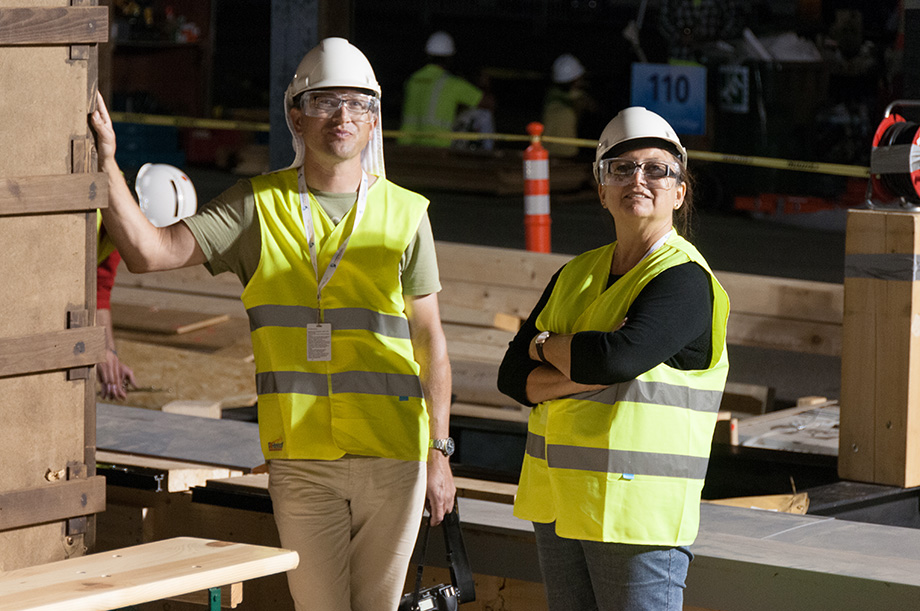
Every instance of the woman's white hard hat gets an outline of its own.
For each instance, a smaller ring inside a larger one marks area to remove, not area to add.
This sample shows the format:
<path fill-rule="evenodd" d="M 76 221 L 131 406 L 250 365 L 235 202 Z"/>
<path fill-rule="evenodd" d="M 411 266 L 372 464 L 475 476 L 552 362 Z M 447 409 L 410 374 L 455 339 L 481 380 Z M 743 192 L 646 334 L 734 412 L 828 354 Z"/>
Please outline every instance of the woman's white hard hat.
<path fill-rule="evenodd" d="M 325 39 L 307 53 L 301 61 L 285 93 L 284 104 L 286 122 L 292 135 L 292 143 L 295 153 L 295 159 L 290 168 L 299 167 L 303 164 L 305 151 L 302 139 L 296 132 L 290 117 L 290 111 L 294 106 L 294 100 L 301 93 L 318 89 L 341 88 L 363 89 L 379 98 L 381 94 L 381 88 L 376 78 L 370 62 L 360 50 L 343 38 L 332 37 Z M 376 127 L 369 143 L 362 153 L 362 165 L 368 173 L 384 177 L 382 128 L 378 109 Z"/>
<path fill-rule="evenodd" d="M 455 53 L 455 46 L 453 38 L 447 32 L 439 31 L 432 34 L 427 40 L 425 50 L 428 55 L 436 57 L 452 57 Z"/>
<path fill-rule="evenodd" d="M 141 210 L 152 224 L 159 228 L 171 225 L 186 217 L 193 215 L 197 210 L 197 196 L 193 184 L 187 175 L 180 169 L 168 164 L 148 164 L 141 166 L 135 180 L 135 188 Z"/>
<path fill-rule="evenodd" d="M 603 131 L 598 142 L 594 166 L 595 179 L 598 179 L 598 162 L 603 158 L 614 148 L 634 140 L 660 140 L 666 149 L 676 155 L 681 165 L 686 165 L 687 159 L 687 152 L 674 129 L 663 117 L 643 107 L 633 106 L 622 110 L 609 122 Z"/>
<path fill-rule="evenodd" d="M 563 84 L 572 82 L 579 78 L 585 74 L 585 68 L 577 58 L 571 54 L 566 53 L 557 57 L 552 66 L 552 78 L 554 83 Z"/>

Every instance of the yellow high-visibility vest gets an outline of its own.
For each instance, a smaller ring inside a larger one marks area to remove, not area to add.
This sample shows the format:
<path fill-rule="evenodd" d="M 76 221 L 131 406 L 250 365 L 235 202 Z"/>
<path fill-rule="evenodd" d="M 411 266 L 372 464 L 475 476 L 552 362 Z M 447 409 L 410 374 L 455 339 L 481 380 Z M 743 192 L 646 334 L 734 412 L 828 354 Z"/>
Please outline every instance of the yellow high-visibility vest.
<path fill-rule="evenodd" d="M 726 328 L 730 299 L 698 251 L 674 231 L 665 243 L 607 289 L 614 244 L 590 251 L 570 261 L 560 273 L 552 294 L 536 322 L 537 329 L 566 334 L 587 330 L 615 330 L 644 285 L 664 270 L 693 260 L 709 272 L 713 291 L 712 358 L 707 369 L 684 371 L 661 364 L 633 379 L 596 392 L 587 392 L 538 404 L 530 415 L 525 456 L 514 511 L 516 517 L 542 523 L 556 522 L 556 533 L 562 537 L 598 541 L 667 546 L 690 545 L 698 533 L 700 498 L 708 463 L 712 435 L 727 376 Z"/>
<path fill-rule="evenodd" d="M 349 242 L 333 276 L 317 300 L 317 275 L 311 262 L 301 211 L 296 168 L 252 178 L 262 243 L 260 263 L 241 295 L 249 316 L 256 367 L 260 437 L 265 459 L 336 459 L 348 453 L 416 461 L 427 459 L 428 417 L 410 337 L 399 272 L 400 261 L 427 208 L 428 200 L 380 178 L 369 189 L 364 216 L 354 230 L 355 206 L 328 234 L 320 215 L 325 214 L 310 194 L 316 245 L 318 275 L 322 277 L 334 254 L 350 235 Z M 307 361 L 307 325 L 315 323 L 331 323 L 331 361 Z"/>

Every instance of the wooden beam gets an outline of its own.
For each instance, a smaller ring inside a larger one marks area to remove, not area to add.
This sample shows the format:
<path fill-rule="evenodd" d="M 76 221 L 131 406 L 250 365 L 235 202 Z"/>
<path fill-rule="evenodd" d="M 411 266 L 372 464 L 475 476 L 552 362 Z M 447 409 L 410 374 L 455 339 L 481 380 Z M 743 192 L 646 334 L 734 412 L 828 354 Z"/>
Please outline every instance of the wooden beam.
<path fill-rule="evenodd" d="M 90 7 L 24 8 L 0 8 L 0 45 L 26 45 L 85 44 L 102 43 L 108 41 L 108 6 L 103 6 Z"/>
<path fill-rule="evenodd" d="M 90 210 L 107 207 L 108 196 L 107 183 L 103 175 L 99 173 L 79 173 L 60 175 L 4 178 L 0 178 L 0 216 L 22 215 Z"/>
<path fill-rule="evenodd" d="M 3 608 L 22 610 L 39 609 L 46 611 L 83 611 L 118 608 L 167 598 L 287 571 L 296 567 L 299 560 L 298 553 L 284 549 L 187 537 L 174 538 L 11 571 L 0 575 L 0 591 L 4 592 Z"/>
<path fill-rule="evenodd" d="M 105 330 L 100 327 L 87 327 L 34 335 L 0 339 L 0 376 L 8 376 L 95 365 L 105 359 Z"/>
<path fill-rule="evenodd" d="M 41 487 L 0 492 L 0 532 L 22 527 L 90 515 L 105 510 L 105 477 L 95 476 L 53 483 Z"/>

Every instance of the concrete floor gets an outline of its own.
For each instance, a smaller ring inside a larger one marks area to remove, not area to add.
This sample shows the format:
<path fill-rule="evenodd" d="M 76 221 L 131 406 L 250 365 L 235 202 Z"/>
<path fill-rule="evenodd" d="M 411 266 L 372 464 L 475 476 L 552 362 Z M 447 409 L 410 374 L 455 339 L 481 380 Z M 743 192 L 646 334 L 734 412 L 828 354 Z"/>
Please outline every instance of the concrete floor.
<path fill-rule="evenodd" d="M 692 240 L 716 270 L 830 282 L 843 282 L 844 251 L 843 213 L 820 217 L 786 217 L 786 222 L 755 218 L 743 213 L 719 213 L 703 209 L 697 213 Z M 426 192 L 431 204 L 429 211 L 435 238 L 440 240 L 512 248 L 524 248 L 523 198 L 439 192 Z M 778 405 L 793 404 L 798 397 L 812 395 L 840 398 L 840 358 L 736 346 L 731 346 L 729 381 L 774 386 Z M 552 199 L 552 250 L 559 253 L 576 254 L 607 243 L 613 236 L 612 224 L 600 207 L 594 193 L 561 195 Z M 209 169 L 186 168 L 196 188 L 201 202 L 206 202 L 239 179 L 234 175 Z"/>

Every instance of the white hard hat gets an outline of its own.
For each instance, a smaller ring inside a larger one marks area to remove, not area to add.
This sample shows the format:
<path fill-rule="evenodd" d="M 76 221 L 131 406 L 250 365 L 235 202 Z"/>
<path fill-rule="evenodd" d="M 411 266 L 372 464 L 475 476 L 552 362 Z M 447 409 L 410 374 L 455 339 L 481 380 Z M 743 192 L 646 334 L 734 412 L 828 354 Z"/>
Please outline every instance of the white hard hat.
<path fill-rule="evenodd" d="M 585 68 L 577 58 L 570 54 L 566 53 L 558 57 L 554 62 L 552 68 L 552 78 L 554 83 L 561 84 L 569 83 L 577 79 L 585 74 Z"/>
<path fill-rule="evenodd" d="M 292 135 L 292 145 L 295 151 L 295 159 L 290 168 L 302 166 L 305 152 L 302 139 L 296 132 L 290 118 L 290 111 L 298 94 L 312 90 L 339 87 L 362 89 L 367 90 L 380 98 L 381 89 L 369 60 L 360 50 L 343 38 L 332 37 L 325 39 L 307 53 L 301 61 L 285 93 L 284 104 L 286 123 Z M 366 148 L 362 152 L 362 165 L 367 172 L 384 178 L 382 129 L 378 105 L 377 125 Z"/>
<path fill-rule="evenodd" d="M 455 46 L 453 38 L 447 32 L 439 31 L 432 34 L 427 41 L 425 49 L 426 53 L 431 56 L 442 57 L 449 57 L 455 55 Z"/>
<path fill-rule="evenodd" d="M 646 143 L 637 141 L 649 139 L 648 146 L 661 146 L 676 156 L 681 164 L 685 166 L 687 159 L 687 152 L 671 125 L 661 116 L 643 107 L 635 106 L 620 111 L 605 127 L 598 142 L 594 167 L 595 178 L 598 179 L 598 162 L 614 148 L 631 141 L 636 141 L 635 145 L 641 146 Z M 626 146 L 625 150 L 636 147 Z"/>
<path fill-rule="evenodd" d="M 140 168 L 135 181 L 135 189 L 141 209 L 150 222 L 157 227 L 163 227 L 171 225 L 183 218 L 193 215 L 197 209 L 197 198 L 195 189 L 189 177 L 182 170 L 167 164 L 153 164 L 147 163 Z"/>

